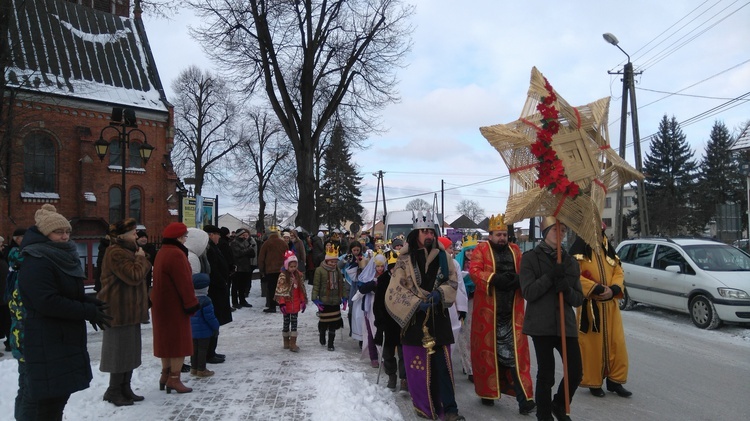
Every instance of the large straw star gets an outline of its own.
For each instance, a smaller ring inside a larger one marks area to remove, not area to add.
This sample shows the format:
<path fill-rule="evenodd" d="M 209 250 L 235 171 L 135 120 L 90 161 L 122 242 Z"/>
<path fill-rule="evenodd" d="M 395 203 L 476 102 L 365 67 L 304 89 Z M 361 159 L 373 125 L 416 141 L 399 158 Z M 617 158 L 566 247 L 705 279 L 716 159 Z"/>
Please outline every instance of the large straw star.
<path fill-rule="evenodd" d="M 554 216 L 573 230 L 588 244 L 597 249 L 601 243 L 601 214 L 607 193 L 643 176 L 610 148 L 607 124 L 608 120 L 609 96 L 580 107 L 572 107 L 553 89 L 556 99 L 552 105 L 559 111 L 559 131 L 552 138 L 551 146 L 563 165 L 553 171 L 562 171 L 570 182 L 577 184 L 580 194 L 576 197 L 554 192 L 552 188 L 539 186 L 538 180 L 550 174 L 539 174 L 540 160 L 531 150 L 546 118 L 536 109 L 544 97 L 549 97 L 549 85 L 541 73 L 534 66 L 525 105 L 519 119 L 511 123 L 479 128 L 481 133 L 500 154 L 509 169 L 511 182 L 509 198 L 506 211 L 506 221 L 510 223 L 537 216 Z"/>

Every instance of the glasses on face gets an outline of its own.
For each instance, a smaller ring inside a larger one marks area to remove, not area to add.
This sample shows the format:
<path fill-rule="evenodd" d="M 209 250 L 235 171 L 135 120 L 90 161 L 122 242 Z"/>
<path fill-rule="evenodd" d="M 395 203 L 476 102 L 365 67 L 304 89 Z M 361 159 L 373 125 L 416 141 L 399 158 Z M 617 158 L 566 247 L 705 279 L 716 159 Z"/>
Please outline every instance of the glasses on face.
<path fill-rule="evenodd" d="M 71 233 L 71 229 L 58 229 L 51 232 L 55 234 L 58 235 L 70 235 Z"/>

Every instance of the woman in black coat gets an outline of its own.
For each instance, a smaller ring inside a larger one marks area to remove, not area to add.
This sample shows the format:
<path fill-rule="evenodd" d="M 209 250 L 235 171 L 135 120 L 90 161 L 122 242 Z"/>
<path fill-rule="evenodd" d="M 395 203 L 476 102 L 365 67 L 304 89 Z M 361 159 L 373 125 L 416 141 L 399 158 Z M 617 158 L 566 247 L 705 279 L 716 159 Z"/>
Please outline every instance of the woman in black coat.
<path fill-rule="evenodd" d="M 210 283 L 207 295 L 212 301 L 215 315 L 221 326 L 232 322 L 232 309 L 230 303 L 230 292 L 229 288 L 231 269 L 225 257 L 220 248 L 221 230 L 215 226 L 211 225 L 207 225 L 203 228 L 209 235 L 209 240 L 206 255 L 210 268 Z M 218 337 L 214 336 L 209 343 L 207 355 L 207 362 L 214 364 L 224 362 L 225 358 L 225 354 L 218 354 L 216 350 L 218 343 Z"/>
<path fill-rule="evenodd" d="M 111 318 L 105 314 L 106 304 L 85 295 L 83 282 L 85 278 L 75 243 L 70 241 L 71 225 L 51 204 L 45 204 L 35 214 L 36 225 L 26 231 L 21 252 L 23 259 L 19 274 L 19 289 L 25 312 L 24 324 L 23 361 L 19 360 L 19 390 L 16 402 L 16 419 L 23 420 L 32 419 L 61 420 L 64 408 L 71 394 L 89 387 L 92 375 L 87 345 L 86 319 L 103 328 Z"/>

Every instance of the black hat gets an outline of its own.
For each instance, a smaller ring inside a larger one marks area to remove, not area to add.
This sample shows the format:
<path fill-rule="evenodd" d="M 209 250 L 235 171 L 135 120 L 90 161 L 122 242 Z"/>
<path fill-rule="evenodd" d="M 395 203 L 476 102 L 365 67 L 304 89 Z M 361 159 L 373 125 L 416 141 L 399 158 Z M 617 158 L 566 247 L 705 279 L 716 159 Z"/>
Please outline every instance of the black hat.
<path fill-rule="evenodd" d="M 24 236 L 26 231 L 26 229 L 24 228 L 18 228 L 16 229 L 15 229 L 12 235 L 13 237 L 18 236 Z"/>
<path fill-rule="evenodd" d="M 138 238 L 147 237 L 147 232 L 144 230 L 138 230 L 137 232 L 137 236 Z"/>
<path fill-rule="evenodd" d="M 223 236 L 228 236 L 230 234 L 230 230 L 226 227 L 222 226 L 220 229 L 220 234 Z"/>
<path fill-rule="evenodd" d="M 211 224 L 203 226 L 203 230 L 207 233 L 214 233 L 222 235 L 221 234 L 221 229 L 214 225 L 209 225 Z"/>
<path fill-rule="evenodd" d="M 392 247 L 401 246 L 403 246 L 403 240 L 399 239 L 400 238 L 396 238 L 391 241 Z"/>

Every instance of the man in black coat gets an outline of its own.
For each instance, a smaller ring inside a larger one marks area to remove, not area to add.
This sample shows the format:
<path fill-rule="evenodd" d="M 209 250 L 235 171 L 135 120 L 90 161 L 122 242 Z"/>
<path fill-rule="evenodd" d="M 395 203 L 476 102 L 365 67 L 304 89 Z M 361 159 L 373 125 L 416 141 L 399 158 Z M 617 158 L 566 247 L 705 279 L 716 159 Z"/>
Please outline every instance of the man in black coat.
<path fill-rule="evenodd" d="M 389 377 L 387 387 L 391 389 L 395 389 L 397 380 L 397 369 L 398 371 L 398 376 L 401 380 L 401 391 L 407 391 L 407 385 L 403 351 L 400 338 L 401 328 L 397 322 L 388 314 L 385 303 L 386 292 L 390 283 L 391 277 L 391 270 L 395 264 L 396 256 L 393 257 L 393 262 L 388 264 L 388 271 L 384 272 L 377 280 L 377 284 L 373 306 L 373 311 L 375 319 L 374 323 L 377 330 L 374 340 L 376 344 L 383 345 L 382 354 L 382 358 L 385 372 Z M 398 355 L 398 363 L 395 356 Z"/>

